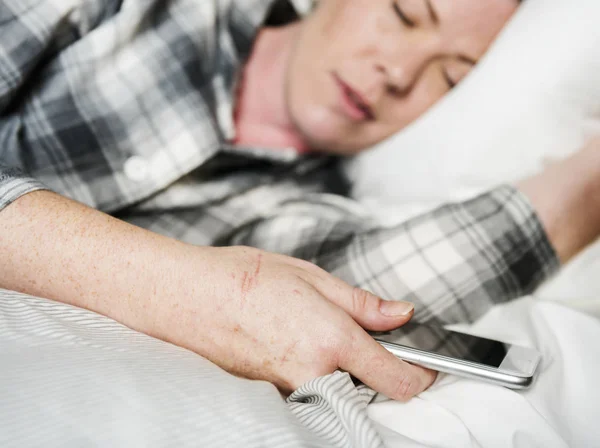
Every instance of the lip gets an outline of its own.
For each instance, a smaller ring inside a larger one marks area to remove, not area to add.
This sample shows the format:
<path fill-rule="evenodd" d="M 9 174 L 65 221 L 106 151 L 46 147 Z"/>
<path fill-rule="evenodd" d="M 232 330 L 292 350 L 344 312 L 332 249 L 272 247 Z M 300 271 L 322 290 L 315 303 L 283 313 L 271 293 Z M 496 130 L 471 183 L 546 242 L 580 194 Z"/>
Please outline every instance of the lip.
<path fill-rule="evenodd" d="M 334 79 L 340 90 L 340 100 L 342 112 L 349 118 L 354 121 L 370 121 L 375 118 L 371 106 L 364 96 L 342 80 L 335 72 L 333 75 Z"/>

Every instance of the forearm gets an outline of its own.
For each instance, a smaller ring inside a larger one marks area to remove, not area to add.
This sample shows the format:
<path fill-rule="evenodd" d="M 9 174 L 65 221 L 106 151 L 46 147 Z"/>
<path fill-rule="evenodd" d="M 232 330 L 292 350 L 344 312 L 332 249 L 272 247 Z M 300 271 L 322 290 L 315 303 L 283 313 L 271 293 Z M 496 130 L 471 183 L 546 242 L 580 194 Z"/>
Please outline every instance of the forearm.
<path fill-rule="evenodd" d="M 248 248 L 196 248 L 142 230 L 48 192 L 34 192 L 20 198 L 0 213 L 0 251 L 7 256 L 0 261 L 0 286 L 46 297 L 96 311 L 135 329 L 196 352 L 233 374 L 253 379 L 270 381 L 283 390 L 290 392 L 312 379 L 342 368 L 389 397 L 406 400 L 429 386 L 435 377 L 432 373 L 403 363 L 387 352 L 363 331 L 357 322 L 377 331 L 399 327 L 411 317 L 407 304 L 384 305 L 378 298 L 359 292 L 325 274 L 316 267 L 291 259 Z M 377 372 L 365 367 L 373 364 L 372 359 L 378 360 Z M 365 299 L 357 304 L 356 297 Z"/>
<path fill-rule="evenodd" d="M 548 237 L 562 262 L 566 263 L 596 239 L 600 233 L 600 139 L 590 142 L 585 148 L 568 158 L 549 167 L 543 172 L 519 183 L 518 188 L 528 197 L 545 229 Z"/>
<path fill-rule="evenodd" d="M 163 313 L 166 321 L 169 304 L 179 292 L 180 276 L 187 260 L 192 258 L 188 246 L 130 225 L 53 193 L 45 191 L 37 191 L 21 197 L 0 213 L 0 287 L 52 299 L 91 310 L 110 317 L 132 328 L 149 333 L 159 333 L 163 330 L 156 321 Z"/>

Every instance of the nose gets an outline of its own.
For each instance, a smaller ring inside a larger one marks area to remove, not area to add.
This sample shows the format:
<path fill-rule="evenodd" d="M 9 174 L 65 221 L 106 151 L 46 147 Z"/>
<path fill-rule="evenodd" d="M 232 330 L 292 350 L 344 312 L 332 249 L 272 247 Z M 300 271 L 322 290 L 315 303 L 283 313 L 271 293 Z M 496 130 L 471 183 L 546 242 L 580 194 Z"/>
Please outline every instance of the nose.
<path fill-rule="evenodd" d="M 415 83 L 416 75 L 417 70 L 409 71 L 399 64 L 394 65 L 382 63 L 376 63 L 372 65 L 371 75 L 366 83 L 364 93 L 370 103 L 374 104 L 384 96 L 390 93 L 395 96 L 402 97 L 408 95 Z"/>
<path fill-rule="evenodd" d="M 387 90 L 393 94 L 405 96 L 410 92 L 416 82 L 421 65 L 413 61 L 406 59 L 401 59 L 393 63 L 380 63 L 376 64 L 375 69 L 384 85 Z"/>
<path fill-rule="evenodd" d="M 379 79 L 385 83 L 385 88 L 392 93 L 400 95 L 408 95 L 416 83 L 421 73 L 433 57 L 435 52 L 426 41 L 420 41 L 412 40 L 403 44 L 399 44 L 397 39 L 386 39 L 381 47 L 374 64 Z"/>

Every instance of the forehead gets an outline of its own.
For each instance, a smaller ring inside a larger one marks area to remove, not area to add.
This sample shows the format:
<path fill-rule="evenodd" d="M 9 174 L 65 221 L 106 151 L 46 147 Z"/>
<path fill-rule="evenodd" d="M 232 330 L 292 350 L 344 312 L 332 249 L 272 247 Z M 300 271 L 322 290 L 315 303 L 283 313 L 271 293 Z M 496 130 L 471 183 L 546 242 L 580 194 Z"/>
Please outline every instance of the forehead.
<path fill-rule="evenodd" d="M 464 49 L 466 53 L 475 59 L 479 58 L 486 50 L 516 10 L 519 4 L 517 0 L 429 0 L 436 11 L 440 21 L 440 34 L 459 49 Z M 411 2 L 425 2 L 428 0 L 403 0 Z"/>

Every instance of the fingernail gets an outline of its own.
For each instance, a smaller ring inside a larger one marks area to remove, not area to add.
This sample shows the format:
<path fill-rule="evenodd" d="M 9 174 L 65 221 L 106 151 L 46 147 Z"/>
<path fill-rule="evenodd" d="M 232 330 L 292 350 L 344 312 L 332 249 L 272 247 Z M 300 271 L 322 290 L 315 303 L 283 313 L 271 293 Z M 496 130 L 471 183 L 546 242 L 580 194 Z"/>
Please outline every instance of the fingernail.
<path fill-rule="evenodd" d="M 380 305 L 380 312 L 385 315 L 389 317 L 393 317 L 406 316 L 410 314 L 414 309 L 414 304 L 409 302 L 395 301 L 382 301 Z"/>

